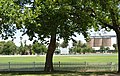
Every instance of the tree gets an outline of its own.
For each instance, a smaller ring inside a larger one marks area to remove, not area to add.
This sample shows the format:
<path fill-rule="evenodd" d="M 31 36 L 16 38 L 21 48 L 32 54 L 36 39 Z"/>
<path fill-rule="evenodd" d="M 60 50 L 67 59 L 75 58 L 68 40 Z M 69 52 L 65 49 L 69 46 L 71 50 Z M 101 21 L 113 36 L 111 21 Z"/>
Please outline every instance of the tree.
<path fill-rule="evenodd" d="M 107 51 L 111 49 L 108 47 L 106 47 L 105 50 L 107 50 Z"/>
<path fill-rule="evenodd" d="M 25 55 L 25 53 L 26 51 L 24 46 L 22 42 L 22 37 L 20 37 L 20 41 L 21 39 L 20 43 L 20 47 L 18 48 L 19 52 L 21 55 Z"/>
<path fill-rule="evenodd" d="M 77 45 L 77 41 L 75 41 L 77 40 L 73 41 L 72 46 L 76 46 Z"/>
<path fill-rule="evenodd" d="M 35 53 L 40 54 L 46 53 L 47 49 L 46 46 L 41 44 L 37 42 L 35 42 L 32 46 L 32 51 L 33 49 Z"/>
<path fill-rule="evenodd" d="M 101 30 L 98 28 L 103 28 L 107 30 L 108 31 L 111 29 L 115 31 L 117 36 L 118 53 L 118 62 L 119 68 L 118 66 L 118 71 L 120 74 L 120 13 L 119 15 L 120 11 L 120 1 L 118 0 L 105 0 L 107 1 L 103 0 L 88 0 L 90 1 L 86 1 L 85 4 L 86 5 L 84 9 L 87 10 L 85 11 L 89 13 L 88 14 L 92 19 L 93 17 L 93 23 L 94 23 L 93 27 L 97 30 Z"/>
<path fill-rule="evenodd" d="M 68 46 L 68 42 L 67 41 L 63 41 L 60 45 L 62 48 L 66 48 Z"/>
<path fill-rule="evenodd" d="M 16 47 L 15 43 L 11 42 L 13 41 L 9 41 L 4 44 L 2 54 L 7 55 L 14 55 L 16 52 Z"/>
<path fill-rule="evenodd" d="M 2 54 L 4 45 L 5 43 L 5 41 L 1 41 L 0 44 L 0 54 Z"/>
<path fill-rule="evenodd" d="M 24 28 L 27 30 L 23 33 L 28 35 L 30 40 L 32 40 L 37 34 L 37 38 L 43 41 L 44 41 L 45 38 L 49 38 L 50 39 L 46 56 L 45 69 L 45 71 L 53 71 L 53 61 L 52 63 L 53 54 L 56 48 L 56 40 L 62 38 L 66 41 L 71 40 L 69 39 L 75 40 L 71 37 L 74 36 L 76 36 L 75 33 L 76 32 L 80 34 L 81 33 L 86 37 L 84 38 L 88 38 L 88 33 L 87 31 L 90 27 L 91 29 L 90 24 L 88 28 L 86 21 L 87 22 L 89 20 L 90 23 L 90 18 L 86 16 L 84 11 L 81 11 L 81 8 L 84 6 L 77 0 L 43 0 L 35 0 L 33 3 L 32 1 L 33 5 L 31 9 L 30 9 L 26 7 L 24 8 L 24 12 L 20 14 L 23 14 L 17 19 L 20 21 L 16 21 L 16 25 L 25 26 L 22 28 Z M 19 19 L 22 19 L 21 22 Z M 85 20 L 86 18 L 87 20 Z"/>
<path fill-rule="evenodd" d="M 79 40 L 79 41 L 74 40 L 76 41 L 73 41 L 72 45 L 73 47 L 76 46 L 80 47 L 84 44 Z"/>
<path fill-rule="evenodd" d="M 7 33 L 3 34 L 3 39 L 5 35 L 5 39 L 6 38 L 9 36 L 13 37 L 14 33 L 17 30 L 15 29 L 22 29 L 23 34 L 27 34 L 28 35 L 30 40 L 33 40 L 34 37 L 38 38 L 40 40 L 45 41 L 45 38 L 49 38 L 50 39 L 46 56 L 45 71 L 53 71 L 53 61 L 52 63 L 53 54 L 56 48 L 56 40 L 58 40 L 62 38 L 66 41 L 71 40 L 72 38 L 73 42 L 75 40 L 71 37 L 75 36 L 76 38 L 75 32 L 79 34 L 82 33 L 87 40 L 88 38 L 88 31 L 90 27 L 91 29 L 91 25 L 88 24 L 88 20 L 91 24 L 92 21 L 91 18 L 89 18 L 88 14 L 87 16 L 84 10 L 83 9 L 82 11 L 84 2 L 77 0 L 34 0 L 36 1 L 30 0 L 12 0 L 6 1 L 8 0 L 2 0 L 4 1 L 0 1 L 2 6 L 1 8 L 0 6 L 1 13 L 0 11 L 1 15 L 0 16 L 4 16 L 4 13 L 5 15 L 5 17 L 1 17 L 3 22 L 4 18 L 6 22 L 1 23 L 3 24 L 8 23 L 10 26 L 5 26 L 5 31 L 4 29 L 5 33 L 7 28 Z M 30 4 L 31 6 L 29 7 L 23 6 L 26 4 Z M 3 6 L 5 6 L 4 9 L 3 8 L 2 10 Z M 11 26 L 13 27 L 15 27 L 11 29 Z M 7 9 L 5 8 L 9 8 L 9 10 Z M 5 13 L 3 11 L 7 11 Z M 14 23 L 16 25 L 13 25 Z M 11 23 L 12 25 L 10 25 Z M 15 30 L 13 30 L 14 28 Z"/>
<path fill-rule="evenodd" d="M 58 49 L 60 47 L 60 43 L 58 42 L 56 42 L 56 48 Z"/>
<path fill-rule="evenodd" d="M 29 51 L 29 52 L 31 56 L 34 52 L 32 50 L 32 45 L 30 43 L 27 47 Z"/>
<path fill-rule="evenodd" d="M 100 51 L 103 52 L 107 49 L 103 46 L 100 46 Z"/>
<path fill-rule="evenodd" d="M 87 45 L 86 43 L 82 43 L 79 39 L 79 41 L 73 42 L 73 46 L 74 45 L 71 49 L 70 47 L 70 53 L 76 53 L 74 54 L 79 53 L 81 54 L 81 53 L 85 54 L 86 53 L 90 53 L 94 52 L 94 50 L 88 46 Z"/>

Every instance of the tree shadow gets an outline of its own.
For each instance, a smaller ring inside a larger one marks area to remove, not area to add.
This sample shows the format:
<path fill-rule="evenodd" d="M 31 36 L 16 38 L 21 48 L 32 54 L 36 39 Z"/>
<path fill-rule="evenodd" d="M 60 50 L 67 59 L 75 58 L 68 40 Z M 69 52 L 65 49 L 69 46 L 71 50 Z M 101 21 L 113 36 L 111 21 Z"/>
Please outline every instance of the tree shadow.
<path fill-rule="evenodd" d="M 116 72 L 78 72 L 66 71 L 62 71 L 48 72 L 35 72 L 31 71 L 33 72 L 2 72 L 1 71 L 0 76 L 17 76 L 15 75 L 19 76 L 23 75 L 24 76 L 120 76 L 120 74 L 119 74 Z"/>

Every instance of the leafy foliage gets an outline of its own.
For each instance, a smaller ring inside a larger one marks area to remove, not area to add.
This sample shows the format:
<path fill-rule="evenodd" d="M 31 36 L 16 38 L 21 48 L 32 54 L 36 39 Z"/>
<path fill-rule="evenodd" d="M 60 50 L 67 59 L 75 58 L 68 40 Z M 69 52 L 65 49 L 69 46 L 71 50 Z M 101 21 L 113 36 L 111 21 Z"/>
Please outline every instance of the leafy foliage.
<path fill-rule="evenodd" d="M 2 52 L 1 53 L 5 55 L 8 55 L 13 54 L 11 55 L 15 54 L 16 50 L 16 45 L 11 41 L 7 41 L 9 42 L 4 43 L 2 48 Z"/>
<path fill-rule="evenodd" d="M 37 42 L 35 42 L 32 47 L 32 49 L 35 53 L 39 54 L 43 54 L 47 52 L 47 50 L 46 46 L 41 44 Z"/>
<path fill-rule="evenodd" d="M 20 11 L 21 13 L 20 6 L 16 5 L 13 1 L 14 0 L 8 0 L 10 1 L 6 0 L 1 0 L 0 3 L 0 37 L 2 37 L 4 39 L 8 39 L 8 37 L 14 38 L 12 37 L 14 36 L 16 32 L 16 28 L 17 30 L 15 23 L 14 25 L 16 18 L 20 17 L 19 16 Z"/>
<path fill-rule="evenodd" d="M 66 41 L 64 41 L 59 45 L 63 48 L 67 48 L 68 44 L 68 42 Z"/>
<path fill-rule="evenodd" d="M 70 53 L 75 53 L 73 54 L 80 53 L 81 55 L 81 53 L 85 54 L 86 53 L 91 53 L 95 51 L 91 48 L 87 46 L 88 45 L 84 43 L 84 45 L 81 41 L 77 41 L 75 44 L 73 41 L 73 44 L 74 46 L 68 50 L 70 50 Z"/>
<path fill-rule="evenodd" d="M 85 16 L 85 11 L 82 10 L 83 7 L 82 6 L 81 2 L 78 2 L 78 0 L 75 1 L 71 0 L 70 1 L 64 0 L 53 0 L 55 1 L 49 0 L 34 0 L 36 1 L 32 2 L 31 3 L 35 4 L 31 6 L 31 9 L 25 6 L 21 8 L 24 8 L 24 12 L 20 14 L 20 18 L 17 19 L 19 19 L 16 23 L 16 25 L 22 26 L 23 24 L 26 31 L 24 31 L 24 34 L 27 34 L 32 41 L 33 37 L 37 37 L 39 39 L 44 41 L 44 38 L 50 38 L 50 35 L 54 33 L 57 35 L 57 39 L 63 38 L 63 39 L 67 41 L 68 40 L 72 39 L 73 40 L 72 36 L 75 36 L 75 32 L 81 33 L 86 37 L 84 38 L 88 38 L 88 33 L 87 31 L 89 27 L 90 29 L 92 25 L 87 26 L 85 25 L 88 25 L 88 19 L 90 23 L 91 18 L 89 18 L 86 14 Z M 87 20 L 85 20 L 86 18 Z M 23 20 L 20 20 L 21 19 Z"/>

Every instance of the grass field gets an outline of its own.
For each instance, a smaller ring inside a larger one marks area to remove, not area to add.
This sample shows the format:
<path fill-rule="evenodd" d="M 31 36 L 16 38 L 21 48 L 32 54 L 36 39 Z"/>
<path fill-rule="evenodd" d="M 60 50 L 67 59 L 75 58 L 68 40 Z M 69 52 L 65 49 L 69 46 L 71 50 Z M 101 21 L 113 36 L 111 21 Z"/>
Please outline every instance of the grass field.
<path fill-rule="evenodd" d="M 84 55 L 80 56 L 82 55 L 72 56 L 68 56 L 62 55 L 58 56 L 54 56 L 53 61 L 54 62 L 60 62 L 58 61 L 63 62 L 83 62 L 98 63 L 103 63 L 110 62 L 117 63 L 118 62 L 117 58 L 118 60 L 117 54 L 111 54 L 109 55 Z M 6 63 L 10 62 L 15 63 L 22 63 L 37 62 L 45 62 L 45 56 L 18 56 L 20 57 L 16 56 L 12 56 L 6 57 L 7 56 L 4 56 L 0 57 L 0 63 Z"/>
<path fill-rule="evenodd" d="M 101 55 L 97 54 L 99 55 L 71 55 L 73 56 L 67 55 L 68 56 L 62 55 L 54 56 L 53 61 L 56 62 L 60 62 L 58 61 L 63 62 L 83 62 L 98 63 L 104 63 L 111 62 L 116 63 L 118 62 L 117 58 L 118 60 L 117 54 L 102 54 L 104 55 L 100 54 Z M 119 76 L 119 75 L 113 72 L 89 72 L 91 73 L 87 72 L 89 73 L 85 72 L 86 73 L 82 72 L 56 72 L 48 74 L 43 72 L 42 74 L 41 72 L 37 73 L 33 72 L 33 75 L 30 71 L 30 73 L 11 73 L 5 74 L 7 73 L 1 73 L 0 76 Z M 45 62 L 45 56 L 0 56 L 0 63 L 9 63 L 7 62 L 16 63 L 22 63 L 37 62 Z"/>

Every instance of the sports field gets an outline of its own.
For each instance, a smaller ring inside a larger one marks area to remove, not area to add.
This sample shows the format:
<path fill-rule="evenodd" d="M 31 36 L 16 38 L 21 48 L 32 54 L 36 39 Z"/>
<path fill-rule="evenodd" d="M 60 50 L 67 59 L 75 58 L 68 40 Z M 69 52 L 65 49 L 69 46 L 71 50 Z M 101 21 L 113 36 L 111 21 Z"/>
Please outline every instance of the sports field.
<path fill-rule="evenodd" d="M 83 62 L 98 63 L 105 63 L 110 62 L 117 63 L 118 62 L 117 58 L 118 60 L 117 54 L 94 54 L 96 55 L 92 54 L 94 55 L 55 55 L 53 58 L 53 62 L 60 62 L 58 61 L 63 62 Z M 0 63 L 9 63 L 7 62 L 16 63 L 22 63 L 37 62 L 45 62 L 45 56 L 38 55 L 40 56 L 0 56 Z"/>

